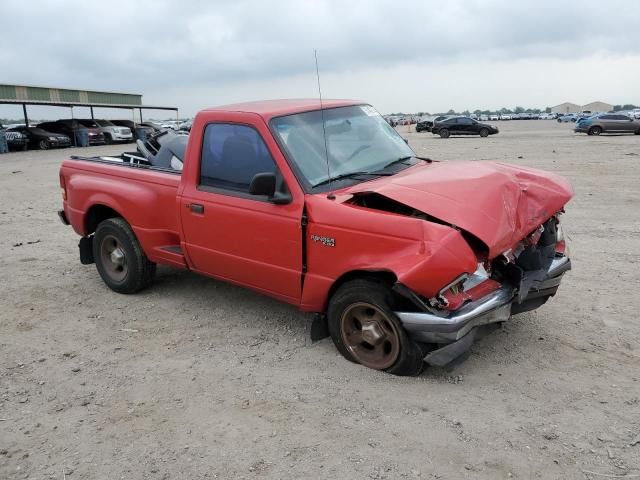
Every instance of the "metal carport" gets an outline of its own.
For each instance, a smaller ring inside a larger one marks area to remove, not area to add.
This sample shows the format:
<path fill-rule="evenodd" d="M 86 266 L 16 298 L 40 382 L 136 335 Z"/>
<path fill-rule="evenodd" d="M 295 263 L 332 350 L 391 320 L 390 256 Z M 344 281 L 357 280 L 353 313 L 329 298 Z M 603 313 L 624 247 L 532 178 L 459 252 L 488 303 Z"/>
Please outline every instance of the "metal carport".
<path fill-rule="evenodd" d="M 175 111 L 178 120 L 178 107 L 147 105 L 142 105 L 142 95 L 125 93 L 95 91 L 91 90 L 78 90 L 62 88 L 22 85 L 0 84 L 0 104 L 9 104 L 22 105 L 25 124 L 29 126 L 27 105 L 34 105 L 70 107 L 73 115 L 73 107 L 90 107 L 91 117 L 94 118 L 93 108 L 115 108 L 131 110 L 134 116 L 135 109 L 139 111 L 140 119 L 142 123 L 142 110 L 160 110 Z"/>

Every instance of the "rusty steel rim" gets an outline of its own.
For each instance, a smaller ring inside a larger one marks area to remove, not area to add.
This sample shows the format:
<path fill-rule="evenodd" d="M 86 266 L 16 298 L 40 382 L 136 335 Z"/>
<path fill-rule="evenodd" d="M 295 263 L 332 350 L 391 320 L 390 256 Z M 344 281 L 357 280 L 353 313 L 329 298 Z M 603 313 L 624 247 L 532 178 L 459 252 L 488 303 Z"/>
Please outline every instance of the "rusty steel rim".
<path fill-rule="evenodd" d="M 122 281 L 127 277 L 128 269 L 126 254 L 119 241 L 114 235 L 107 235 L 101 240 L 100 253 L 103 267 L 110 278 L 117 282 Z"/>
<path fill-rule="evenodd" d="M 356 303 L 349 306 L 342 315 L 340 323 L 343 342 L 356 361 L 365 366 L 379 370 L 391 367 L 397 359 L 400 351 L 400 342 L 397 328 L 384 312 L 376 306 L 368 303 Z"/>

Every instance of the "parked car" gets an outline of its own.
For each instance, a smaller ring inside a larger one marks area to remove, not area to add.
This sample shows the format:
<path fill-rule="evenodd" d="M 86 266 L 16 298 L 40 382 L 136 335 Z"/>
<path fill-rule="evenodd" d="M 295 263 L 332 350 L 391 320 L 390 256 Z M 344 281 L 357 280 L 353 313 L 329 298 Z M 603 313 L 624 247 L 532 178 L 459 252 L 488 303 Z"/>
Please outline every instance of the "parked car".
<path fill-rule="evenodd" d="M 187 121 L 180 124 L 178 130 L 181 131 L 186 132 L 190 132 L 192 127 L 192 121 Z"/>
<path fill-rule="evenodd" d="M 587 118 L 582 118 L 577 121 L 574 130 L 577 133 L 586 133 L 589 135 L 599 135 L 603 133 L 633 133 L 640 136 L 640 121 L 628 117 L 622 114 L 605 113 L 607 114 L 597 114 Z"/>
<path fill-rule="evenodd" d="M 339 351 L 350 360 L 372 368 L 403 375 L 418 374 L 424 362 L 444 366 L 466 351 L 487 324 L 507 321 L 511 315 L 539 308 L 558 288 L 563 274 L 571 268 L 559 218 L 573 192 L 564 178 L 538 170 L 491 162 L 436 162 L 418 157 L 372 107 L 354 101 L 326 100 L 322 112 L 314 99 L 247 103 L 205 110 L 196 115 L 180 171 L 155 158 L 145 163 L 124 154 L 120 157 L 75 157 L 63 162 L 59 174 L 63 203 L 60 218 L 81 236 L 79 246 L 81 263 L 94 263 L 105 284 L 118 293 L 133 293 L 151 285 L 157 263 L 190 270 L 247 287 L 292 304 L 304 311 L 319 313 L 315 324 L 325 325 Z M 334 148 L 324 149 L 326 138 Z"/>
<path fill-rule="evenodd" d="M 105 143 L 104 135 L 100 132 L 99 128 L 88 128 L 83 125 L 76 119 L 62 119 L 60 120 L 41 123 L 37 126 L 47 131 L 48 131 L 68 136 L 71 140 L 72 144 L 77 145 L 77 140 L 75 137 L 76 132 L 83 130 L 87 130 L 87 136 L 89 145 L 100 145 Z"/>
<path fill-rule="evenodd" d="M 20 132 L 7 129 L 0 124 L 0 130 L 4 135 L 7 142 L 7 145 L 10 151 L 25 150 L 28 148 L 28 140 L 26 136 Z"/>
<path fill-rule="evenodd" d="M 492 121 L 498 121 L 500 120 L 500 116 L 497 114 L 492 114 L 489 116 L 489 120 Z"/>
<path fill-rule="evenodd" d="M 557 117 L 557 122 L 559 123 L 563 123 L 576 122 L 578 118 L 577 114 L 572 113 L 571 114 L 567 114 L 561 115 Z"/>
<path fill-rule="evenodd" d="M 110 144 L 120 142 L 128 143 L 133 141 L 133 134 L 129 128 L 125 126 L 118 126 L 108 120 L 100 119 L 90 120 L 92 119 L 83 119 L 78 121 L 87 128 L 98 128 L 104 136 L 106 144 Z"/>
<path fill-rule="evenodd" d="M 507 114 L 505 113 L 500 115 L 500 120 L 504 121 L 507 120 L 512 120 L 512 114 Z"/>
<path fill-rule="evenodd" d="M 481 114 L 479 118 L 480 121 L 489 121 L 489 116 L 484 114 Z"/>
<path fill-rule="evenodd" d="M 163 125 L 156 122 L 148 121 L 144 121 L 146 122 L 141 122 L 137 125 L 152 128 L 154 131 L 156 133 L 162 130 L 163 130 Z"/>
<path fill-rule="evenodd" d="M 438 135 L 443 138 L 447 138 L 452 135 L 478 135 L 482 137 L 486 137 L 489 135 L 497 134 L 499 131 L 497 127 L 489 124 L 479 122 L 468 117 L 459 116 L 457 117 L 452 117 L 439 121 L 435 121 L 431 130 L 433 134 Z"/>
<path fill-rule="evenodd" d="M 29 147 L 44 150 L 51 148 L 62 147 L 68 147 L 72 144 L 70 138 L 66 135 L 50 132 L 38 127 L 23 127 L 16 127 L 9 130 L 12 131 L 16 131 L 26 136 Z"/>
<path fill-rule="evenodd" d="M 434 122 L 446 119 L 448 116 L 427 116 L 421 118 L 416 124 L 416 132 L 420 132 L 425 131 L 429 132 L 433 126 Z"/>
<path fill-rule="evenodd" d="M 640 108 L 635 108 L 629 112 L 631 117 L 632 116 L 635 119 L 640 119 Z"/>
<path fill-rule="evenodd" d="M 387 116 L 388 117 L 384 117 L 387 122 L 391 127 L 395 127 L 397 126 L 397 122 L 395 118 Z"/>
<path fill-rule="evenodd" d="M 135 139 L 136 129 L 137 128 L 144 130 L 146 138 L 150 136 L 159 131 L 149 126 L 140 125 L 130 120 L 109 120 L 115 125 L 129 128 Z"/>

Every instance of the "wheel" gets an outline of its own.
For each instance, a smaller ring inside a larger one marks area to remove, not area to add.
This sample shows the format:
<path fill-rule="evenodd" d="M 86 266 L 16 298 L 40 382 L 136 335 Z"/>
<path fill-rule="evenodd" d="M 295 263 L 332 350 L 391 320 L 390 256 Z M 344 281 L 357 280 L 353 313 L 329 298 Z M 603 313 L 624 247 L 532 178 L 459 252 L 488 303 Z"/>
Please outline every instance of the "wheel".
<path fill-rule="evenodd" d="M 590 135 L 594 135 L 596 136 L 601 134 L 602 130 L 602 128 L 598 126 L 593 126 L 588 130 L 588 134 Z"/>
<path fill-rule="evenodd" d="M 638 129 L 635 133 L 635 135 L 640 135 L 640 129 Z"/>
<path fill-rule="evenodd" d="M 559 123 L 562 123 L 561 119 L 557 119 L 558 124 Z"/>
<path fill-rule="evenodd" d="M 96 265 L 99 274 L 108 287 L 119 293 L 134 293 L 150 285 L 153 279 L 156 269 L 155 263 L 149 261 L 143 251 L 133 231 L 127 222 L 121 218 L 113 218 L 102 221 L 97 227 L 93 242 L 93 252 Z"/>
<path fill-rule="evenodd" d="M 39 142 L 39 149 L 44 150 L 46 150 L 50 148 L 49 142 L 46 140 L 44 139 Z"/>
<path fill-rule="evenodd" d="M 439 130 L 439 134 L 441 138 L 449 138 L 450 136 L 450 132 L 448 129 L 444 128 Z"/>
<path fill-rule="evenodd" d="M 104 136 L 105 144 L 107 145 L 111 145 L 113 143 L 112 138 L 110 134 L 105 134 Z"/>
<path fill-rule="evenodd" d="M 410 339 L 392 310 L 393 298 L 391 290 L 384 284 L 374 279 L 356 279 L 343 284 L 331 298 L 328 310 L 328 320 L 329 332 L 338 351 L 348 360 L 370 368 L 398 375 L 417 375 L 422 371 L 424 355 L 419 344 Z"/>
<path fill-rule="evenodd" d="M 488 129 L 484 128 L 482 128 L 479 133 L 480 135 L 480 137 L 486 137 L 490 134 L 489 133 Z"/>

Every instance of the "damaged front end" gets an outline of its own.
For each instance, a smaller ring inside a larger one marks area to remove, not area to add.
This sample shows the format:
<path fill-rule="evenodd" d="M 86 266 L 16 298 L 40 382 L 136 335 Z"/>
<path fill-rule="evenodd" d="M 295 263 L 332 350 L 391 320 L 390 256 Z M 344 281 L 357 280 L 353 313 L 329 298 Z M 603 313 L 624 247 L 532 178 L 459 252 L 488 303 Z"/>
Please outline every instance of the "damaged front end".
<path fill-rule="evenodd" d="M 429 364 L 442 366 L 451 362 L 468 350 L 478 335 L 490 330 L 513 315 L 538 308 L 556 293 L 563 275 L 571 268 L 564 237 L 559 224 L 558 215 L 554 215 L 511 249 L 492 259 L 479 259 L 478 268 L 473 274 L 464 274 L 443 287 L 436 296 L 425 299 L 400 283 L 396 284 L 395 291 L 409 300 L 417 311 L 395 311 L 411 338 L 433 347 L 424 359 Z"/>

